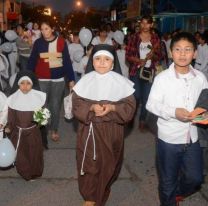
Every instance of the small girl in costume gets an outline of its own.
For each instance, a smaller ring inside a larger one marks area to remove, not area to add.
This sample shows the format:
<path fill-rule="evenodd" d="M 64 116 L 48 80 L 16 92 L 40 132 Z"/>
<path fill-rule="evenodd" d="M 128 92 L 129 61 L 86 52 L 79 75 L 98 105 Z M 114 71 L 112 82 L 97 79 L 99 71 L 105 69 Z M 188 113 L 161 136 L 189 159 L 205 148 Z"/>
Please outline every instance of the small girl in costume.
<path fill-rule="evenodd" d="M 79 121 L 79 125 L 77 141 L 77 160 L 78 176 L 79 190 L 85 201 L 84 206 L 104 206 L 109 196 L 111 186 L 118 176 L 122 165 L 124 145 L 124 125 L 132 119 L 136 107 L 135 100 L 133 95 L 134 91 L 132 82 L 121 75 L 120 65 L 114 48 L 109 45 L 96 45 L 93 49 L 86 69 L 86 73 L 78 83 L 74 86 L 73 103 L 73 111 L 74 115 Z"/>
<path fill-rule="evenodd" d="M 34 111 L 43 107 L 45 103 L 46 99 L 46 94 L 35 89 L 38 88 L 38 82 L 34 75 L 29 71 L 23 71 L 19 73 L 18 72 L 13 88 L 14 93 L 8 97 L 7 103 L 8 105 L 8 121 L 7 130 L 10 134 L 10 138 L 16 149 L 17 155 L 15 165 L 18 173 L 26 180 L 30 180 L 42 176 L 43 170 L 43 149 L 40 128 L 33 122 L 33 115 Z"/>

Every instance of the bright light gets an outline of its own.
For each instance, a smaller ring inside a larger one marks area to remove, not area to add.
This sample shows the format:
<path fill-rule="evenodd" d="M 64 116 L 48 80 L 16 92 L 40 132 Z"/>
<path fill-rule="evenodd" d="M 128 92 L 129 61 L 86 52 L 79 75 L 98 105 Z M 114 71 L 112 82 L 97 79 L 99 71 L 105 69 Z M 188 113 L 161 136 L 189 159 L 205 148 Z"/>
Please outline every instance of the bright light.
<path fill-rule="evenodd" d="M 78 1 L 80 0 L 76 1 L 76 5 L 77 7 L 81 7 L 82 5 L 82 1 Z"/>
<path fill-rule="evenodd" d="M 45 8 L 43 14 L 44 12 L 44 16 L 45 15 L 51 16 L 51 9 L 49 8 Z"/>

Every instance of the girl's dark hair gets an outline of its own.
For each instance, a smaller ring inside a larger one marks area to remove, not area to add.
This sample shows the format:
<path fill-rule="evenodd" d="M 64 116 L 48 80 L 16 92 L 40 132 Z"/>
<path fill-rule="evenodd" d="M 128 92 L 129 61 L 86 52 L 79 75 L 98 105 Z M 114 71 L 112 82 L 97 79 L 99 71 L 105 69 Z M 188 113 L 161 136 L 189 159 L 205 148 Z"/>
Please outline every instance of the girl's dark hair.
<path fill-rule="evenodd" d="M 99 28 L 99 32 L 101 32 L 106 31 L 107 33 L 107 26 L 105 25 L 101 25 Z"/>
<path fill-rule="evenodd" d="M 44 21 L 40 23 L 40 27 L 41 26 L 44 24 L 48 25 L 50 28 L 54 29 L 55 25 L 52 23 L 48 21 Z"/>
<path fill-rule="evenodd" d="M 171 39 L 170 50 L 174 49 L 173 48 L 173 47 L 175 44 L 176 43 L 181 40 L 186 40 L 192 44 L 194 48 L 195 51 L 197 48 L 197 42 L 195 38 L 191 33 L 187 32 L 181 32 L 173 36 L 172 41 Z"/>

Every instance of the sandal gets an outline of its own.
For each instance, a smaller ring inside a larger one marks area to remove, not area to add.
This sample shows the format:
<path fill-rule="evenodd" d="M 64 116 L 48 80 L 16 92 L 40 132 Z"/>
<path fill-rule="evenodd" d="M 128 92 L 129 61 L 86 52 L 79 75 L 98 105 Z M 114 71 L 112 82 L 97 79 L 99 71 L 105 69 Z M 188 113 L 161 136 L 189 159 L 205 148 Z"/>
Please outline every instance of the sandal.
<path fill-rule="evenodd" d="M 55 142 L 59 141 L 60 139 L 60 137 L 58 133 L 54 132 L 52 132 L 51 137 L 51 139 Z"/>

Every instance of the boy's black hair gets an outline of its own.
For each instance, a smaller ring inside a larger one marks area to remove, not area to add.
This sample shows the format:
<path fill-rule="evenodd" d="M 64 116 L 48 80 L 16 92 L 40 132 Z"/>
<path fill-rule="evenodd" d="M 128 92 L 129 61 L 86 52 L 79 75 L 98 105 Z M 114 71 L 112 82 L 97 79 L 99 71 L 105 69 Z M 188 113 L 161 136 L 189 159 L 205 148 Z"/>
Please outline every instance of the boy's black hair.
<path fill-rule="evenodd" d="M 147 20 L 148 23 L 151 24 L 153 23 L 153 19 L 152 16 L 148 15 L 145 15 L 141 17 L 140 21 L 145 20 Z"/>
<path fill-rule="evenodd" d="M 207 40 L 207 36 L 203 33 L 204 34 L 200 34 L 200 37 L 201 39 L 206 41 Z"/>
<path fill-rule="evenodd" d="M 171 39 L 170 49 L 172 52 L 173 47 L 175 44 L 176 43 L 181 40 L 186 40 L 192 44 L 194 48 L 195 51 L 197 48 L 197 42 L 195 38 L 191 33 L 187 32 L 181 32 L 173 36 L 172 41 Z"/>

